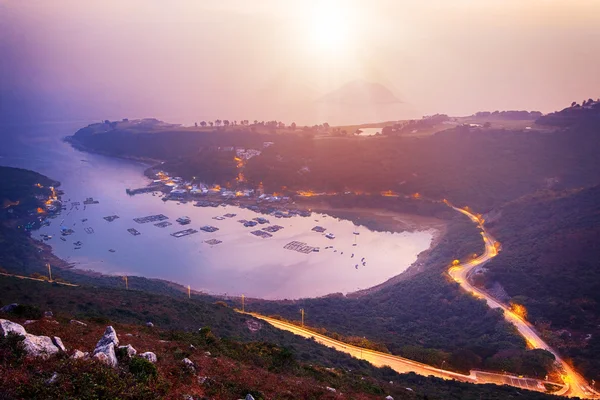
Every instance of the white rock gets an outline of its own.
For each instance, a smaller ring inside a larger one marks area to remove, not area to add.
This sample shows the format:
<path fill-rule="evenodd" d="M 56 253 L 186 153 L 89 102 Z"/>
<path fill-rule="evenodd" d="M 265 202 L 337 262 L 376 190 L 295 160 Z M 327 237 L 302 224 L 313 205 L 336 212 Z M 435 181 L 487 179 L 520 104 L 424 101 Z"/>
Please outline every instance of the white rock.
<path fill-rule="evenodd" d="M 72 356 L 70 357 L 73 359 L 79 359 L 84 358 L 88 356 L 88 353 L 85 353 L 79 350 L 75 350 Z"/>
<path fill-rule="evenodd" d="M 146 325 L 148 327 L 154 327 L 154 324 L 151 322 L 147 322 Z"/>
<path fill-rule="evenodd" d="M 125 346 L 119 346 L 119 349 L 126 349 L 126 354 L 128 358 L 131 358 L 137 354 L 137 350 L 134 348 L 129 344 Z"/>
<path fill-rule="evenodd" d="M 198 379 L 198 383 L 202 385 L 203 384 L 205 383 L 208 378 L 205 376 L 199 376 Z"/>
<path fill-rule="evenodd" d="M 388 395 L 389 396 L 386 396 L 385 400 L 394 400 L 392 396 Z"/>
<path fill-rule="evenodd" d="M 44 317 L 48 318 L 52 318 L 53 316 L 53 315 L 52 311 L 45 311 L 43 315 Z"/>
<path fill-rule="evenodd" d="M 83 322 L 76 320 L 70 320 L 70 324 L 78 325 L 83 326 L 87 326 L 87 324 Z"/>
<path fill-rule="evenodd" d="M 94 357 L 104 362 L 108 365 L 115 367 L 119 364 L 118 363 L 115 352 L 115 344 L 111 342 L 103 346 L 97 346 L 94 352 Z"/>
<path fill-rule="evenodd" d="M 118 347 L 119 345 L 119 341 L 116 332 L 112 326 L 108 326 L 105 331 L 102 337 L 98 342 L 96 345 L 96 348 L 103 347 L 111 343 L 115 346 L 113 347 Z"/>
<path fill-rule="evenodd" d="M 331 392 L 334 392 L 335 394 L 336 390 L 336 389 L 330 387 L 326 387 L 327 390 Z"/>
<path fill-rule="evenodd" d="M 149 361 L 153 363 L 156 363 L 157 361 L 157 357 L 155 353 L 151 352 L 146 352 L 141 354 L 140 353 L 140 357 L 146 358 Z"/>
<path fill-rule="evenodd" d="M 245 398 L 245 400 L 255 400 L 253 396 L 251 394 L 247 394 Z"/>
<path fill-rule="evenodd" d="M 191 372 L 195 372 L 195 366 L 193 362 L 189 359 L 188 358 L 184 358 L 182 361 L 186 368 L 187 367 Z"/>
<path fill-rule="evenodd" d="M 3 319 L 0 319 L 0 333 L 3 337 L 12 332 L 13 333 L 24 336 L 27 334 L 25 328 L 19 324 L 11 322 L 11 321 Z"/>
<path fill-rule="evenodd" d="M 55 346 L 51 339 L 46 336 L 37 336 L 29 334 L 26 334 L 23 342 L 24 348 L 28 355 L 35 357 L 41 357 L 46 358 L 59 352 L 59 348 Z"/>
<path fill-rule="evenodd" d="M 36 320 L 26 320 L 23 324 L 23 325 L 27 325 L 32 324 L 38 321 Z"/>
<path fill-rule="evenodd" d="M 58 337 L 54 336 L 52 339 L 53 344 L 61 351 L 63 352 L 67 352 L 67 350 L 62 341 L 60 337 Z"/>
<path fill-rule="evenodd" d="M 210 357 L 211 355 L 212 354 L 208 351 L 207 350 L 204 354 L 205 356 Z"/>

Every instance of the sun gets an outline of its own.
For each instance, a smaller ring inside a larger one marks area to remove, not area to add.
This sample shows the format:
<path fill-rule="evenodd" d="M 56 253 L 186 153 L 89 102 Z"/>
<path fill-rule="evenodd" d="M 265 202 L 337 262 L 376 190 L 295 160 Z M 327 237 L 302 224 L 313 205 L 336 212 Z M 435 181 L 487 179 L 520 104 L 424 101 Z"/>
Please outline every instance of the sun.
<path fill-rule="evenodd" d="M 312 8 L 307 29 L 309 30 L 308 35 L 310 39 L 310 45 L 316 50 L 335 53 L 347 51 L 352 46 L 352 23 L 346 7 L 342 3 L 333 1 L 324 1 Z"/>

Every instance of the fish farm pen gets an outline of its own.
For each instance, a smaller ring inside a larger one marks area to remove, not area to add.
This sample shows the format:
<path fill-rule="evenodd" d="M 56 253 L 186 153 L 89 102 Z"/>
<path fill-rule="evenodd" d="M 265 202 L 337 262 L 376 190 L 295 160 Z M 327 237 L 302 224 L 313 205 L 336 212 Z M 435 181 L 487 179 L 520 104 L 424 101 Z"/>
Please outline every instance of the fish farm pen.
<path fill-rule="evenodd" d="M 145 217 L 135 218 L 134 217 L 134 221 L 140 224 L 142 224 L 152 222 L 159 222 L 168 219 L 168 217 L 162 214 L 157 214 L 159 215 L 153 215 Z"/>
<path fill-rule="evenodd" d="M 178 238 L 186 236 L 193 234 L 198 233 L 198 231 L 194 229 L 188 229 L 180 231 L 171 234 L 171 236 Z"/>

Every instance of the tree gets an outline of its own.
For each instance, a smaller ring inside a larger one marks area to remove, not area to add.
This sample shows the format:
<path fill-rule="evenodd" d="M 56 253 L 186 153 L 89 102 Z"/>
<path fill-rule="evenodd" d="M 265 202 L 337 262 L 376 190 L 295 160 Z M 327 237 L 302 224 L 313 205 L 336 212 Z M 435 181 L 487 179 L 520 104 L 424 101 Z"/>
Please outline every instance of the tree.
<path fill-rule="evenodd" d="M 575 107 L 577 104 L 574 100 L 571 104 L 571 107 Z"/>
<path fill-rule="evenodd" d="M 257 125 L 258 124 L 258 120 L 254 120 L 254 125 Z"/>
<path fill-rule="evenodd" d="M 195 127 L 198 127 L 198 123 L 196 121 L 195 123 Z"/>
<path fill-rule="evenodd" d="M 328 131 L 330 127 L 330 125 L 326 122 L 322 124 L 324 125 L 323 126 L 326 131 Z"/>
<path fill-rule="evenodd" d="M 225 126 L 229 126 L 230 123 L 229 120 L 223 120 L 223 125 Z"/>
<path fill-rule="evenodd" d="M 203 127 L 206 127 L 207 125 L 206 121 L 203 121 L 199 124 Z"/>
<path fill-rule="evenodd" d="M 208 123 L 210 124 L 210 127 L 213 127 L 214 123 L 212 121 Z"/>
<path fill-rule="evenodd" d="M 296 129 L 296 124 L 297 123 L 293 122 L 292 123 L 290 126 L 291 129 L 294 130 Z"/>
<path fill-rule="evenodd" d="M 218 120 L 215 120 L 215 124 L 216 126 L 220 126 L 222 122 L 220 119 L 216 119 Z"/>

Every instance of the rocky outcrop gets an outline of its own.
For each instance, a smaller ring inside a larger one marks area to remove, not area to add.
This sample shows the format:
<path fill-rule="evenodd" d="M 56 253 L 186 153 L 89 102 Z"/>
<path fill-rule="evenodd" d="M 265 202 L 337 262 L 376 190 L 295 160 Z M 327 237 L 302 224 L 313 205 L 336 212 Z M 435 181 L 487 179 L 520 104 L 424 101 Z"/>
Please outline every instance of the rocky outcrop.
<path fill-rule="evenodd" d="M 11 333 L 17 334 L 24 337 L 23 343 L 24 349 L 29 356 L 36 357 L 48 357 L 61 351 L 66 351 L 66 350 L 60 338 L 55 337 L 54 340 L 46 336 L 39 336 L 28 334 L 23 326 L 8 320 L 0 319 L 0 335 L 5 336 Z M 60 346 L 54 343 L 60 343 Z"/>
<path fill-rule="evenodd" d="M 190 373 L 194 373 L 196 372 L 196 368 L 194 363 L 189 359 L 188 358 L 184 358 L 182 361 L 183 365 L 184 363 L 184 368 L 186 368 Z"/>
<path fill-rule="evenodd" d="M 115 349 L 119 344 L 119 341 L 115 330 L 112 326 L 108 326 L 100 340 L 99 340 L 93 353 L 93 357 L 111 366 L 116 367 L 118 366 L 118 361 L 116 356 Z"/>
<path fill-rule="evenodd" d="M 70 324 L 78 325 L 86 327 L 87 325 L 86 323 L 76 320 L 70 320 Z"/>
<path fill-rule="evenodd" d="M 23 343 L 24 348 L 26 352 L 29 356 L 46 358 L 52 355 L 56 354 L 60 351 L 58 347 L 53 343 L 52 339 L 46 336 L 37 336 L 29 334 L 26 334 Z"/>
<path fill-rule="evenodd" d="M 62 341 L 59 337 L 54 336 L 52 339 L 53 344 L 61 351 L 66 353 L 67 351 L 67 350 Z"/>
<path fill-rule="evenodd" d="M 24 336 L 27 334 L 25 328 L 19 324 L 11 322 L 11 321 L 3 319 L 0 319 L 0 334 L 4 337 L 8 335 L 10 333 L 14 333 L 19 335 Z"/>
<path fill-rule="evenodd" d="M 144 358 L 153 363 L 156 363 L 157 361 L 157 357 L 155 353 L 151 352 L 147 352 L 140 354 L 140 357 Z"/>
<path fill-rule="evenodd" d="M 126 357 L 129 358 L 129 359 L 133 357 L 137 354 L 137 350 L 134 348 L 129 344 L 125 346 L 119 346 L 118 350 L 123 350 Z"/>
<path fill-rule="evenodd" d="M 79 350 L 75 350 L 71 357 L 73 359 L 79 359 L 86 358 L 88 355 L 88 353 L 85 353 Z"/>
<path fill-rule="evenodd" d="M 116 347 L 120 346 L 119 345 L 119 341 L 115 330 L 112 326 L 107 326 L 104 333 L 102 337 L 98 342 L 96 346 L 96 348 L 105 346 L 111 343 Z"/>

